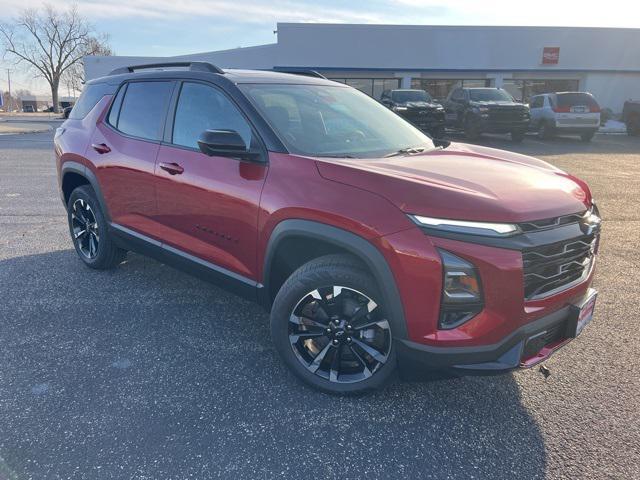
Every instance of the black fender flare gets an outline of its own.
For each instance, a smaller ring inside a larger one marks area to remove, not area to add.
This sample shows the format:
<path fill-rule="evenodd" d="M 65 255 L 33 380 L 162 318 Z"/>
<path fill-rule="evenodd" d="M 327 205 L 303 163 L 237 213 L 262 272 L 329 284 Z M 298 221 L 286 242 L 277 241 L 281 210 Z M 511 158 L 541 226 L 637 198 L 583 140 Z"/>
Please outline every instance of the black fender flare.
<path fill-rule="evenodd" d="M 349 252 L 362 261 L 373 274 L 379 287 L 395 337 L 400 340 L 408 338 L 403 306 L 394 276 L 385 258 L 377 248 L 364 238 L 348 231 L 329 225 L 314 221 L 298 219 L 290 219 L 281 221 L 274 229 L 269 239 L 266 250 L 263 273 L 264 296 L 263 300 L 268 308 L 271 304 L 266 298 L 269 291 L 269 281 L 274 255 L 280 243 L 284 240 L 291 237 L 306 237 L 324 241 Z"/>
<path fill-rule="evenodd" d="M 80 163 L 72 161 L 65 161 L 61 168 L 60 181 L 61 197 L 66 209 L 67 206 L 62 188 L 64 184 L 64 176 L 69 173 L 74 173 L 78 174 L 86 179 L 93 189 L 101 208 L 107 222 L 111 223 L 111 217 L 97 178 L 93 172 L 86 166 Z"/>

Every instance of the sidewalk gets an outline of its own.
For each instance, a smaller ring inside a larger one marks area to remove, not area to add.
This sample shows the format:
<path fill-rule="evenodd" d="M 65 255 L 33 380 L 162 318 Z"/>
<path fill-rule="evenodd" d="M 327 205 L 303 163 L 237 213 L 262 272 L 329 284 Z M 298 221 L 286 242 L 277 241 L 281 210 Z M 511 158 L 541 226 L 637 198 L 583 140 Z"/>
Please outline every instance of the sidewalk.
<path fill-rule="evenodd" d="M 0 135 L 18 134 L 31 133 L 38 133 L 50 131 L 54 128 L 50 125 L 45 123 L 25 122 L 4 122 L 0 121 Z"/>

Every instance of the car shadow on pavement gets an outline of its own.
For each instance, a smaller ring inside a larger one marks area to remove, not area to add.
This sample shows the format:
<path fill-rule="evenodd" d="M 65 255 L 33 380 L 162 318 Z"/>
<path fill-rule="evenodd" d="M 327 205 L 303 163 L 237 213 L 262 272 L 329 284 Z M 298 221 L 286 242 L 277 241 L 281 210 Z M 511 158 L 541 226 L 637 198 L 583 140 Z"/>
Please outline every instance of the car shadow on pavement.
<path fill-rule="evenodd" d="M 300 385 L 284 368 L 270 342 L 267 316 L 258 306 L 134 253 L 115 271 L 97 272 L 84 267 L 71 250 L 1 260 L 0 347 L 0 457 L 18 478 L 404 478 L 543 478 L 546 464 L 545 447 L 539 427 L 521 403 L 520 391 L 512 375 L 460 378 L 443 381 L 399 381 L 369 396 L 351 398 L 327 396 Z"/>

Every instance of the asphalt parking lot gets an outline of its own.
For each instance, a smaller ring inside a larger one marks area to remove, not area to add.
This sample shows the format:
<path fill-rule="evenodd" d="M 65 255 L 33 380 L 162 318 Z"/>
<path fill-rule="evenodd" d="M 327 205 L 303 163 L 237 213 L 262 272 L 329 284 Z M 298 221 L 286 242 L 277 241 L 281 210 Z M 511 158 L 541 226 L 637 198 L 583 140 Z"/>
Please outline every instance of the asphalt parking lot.
<path fill-rule="evenodd" d="M 375 478 L 471 478 L 522 479 L 545 478 L 640 478 L 640 327 L 640 286 L 636 283 L 640 266 L 640 138 L 599 134 L 590 145 L 569 138 L 546 142 L 531 138 L 518 146 L 500 137 L 485 138 L 483 144 L 538 156 L 589 181 L 605 221 L 596 284 L 600 291 L 595 320 L 578 339 L 547 361 L 552 375 L 546 379 L 535 369 L 502 376 L 396 382 L 387 389 L 363 398 L 335 398 L 304 388 L 281 366 L 268 336 L 268 317 L 260 308 L 212 286 L 143 257 L 130 254 L 127 262 L 113 272 L 95 272 L 84 267 L 73 252 L 57 190 L 51 133 L 0 136 L 0 479 Z"/>

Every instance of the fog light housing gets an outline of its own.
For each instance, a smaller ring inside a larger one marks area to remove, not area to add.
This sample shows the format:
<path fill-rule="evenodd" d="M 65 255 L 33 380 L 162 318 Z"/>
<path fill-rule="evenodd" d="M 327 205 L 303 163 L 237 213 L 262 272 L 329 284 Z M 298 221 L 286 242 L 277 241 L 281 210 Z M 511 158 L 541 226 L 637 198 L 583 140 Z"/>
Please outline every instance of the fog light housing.
<path fill-rule="evenodd" d="M 447 251 L 438 249 L 443 264 L 443 281 L 441 305 L 439 324 L 439 329 L 452 329 L 468 321 L 480 312 L 483 307 L 483 299 L 480 279 L 474 266 L 465 260 Z"/>

